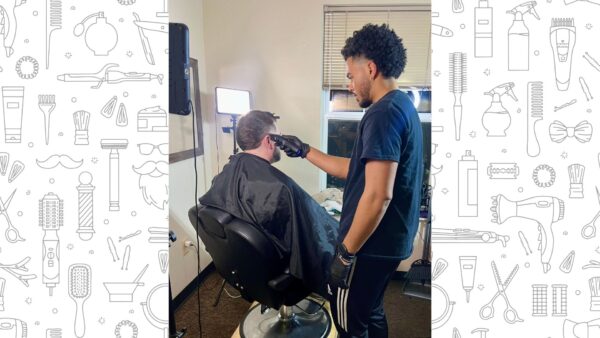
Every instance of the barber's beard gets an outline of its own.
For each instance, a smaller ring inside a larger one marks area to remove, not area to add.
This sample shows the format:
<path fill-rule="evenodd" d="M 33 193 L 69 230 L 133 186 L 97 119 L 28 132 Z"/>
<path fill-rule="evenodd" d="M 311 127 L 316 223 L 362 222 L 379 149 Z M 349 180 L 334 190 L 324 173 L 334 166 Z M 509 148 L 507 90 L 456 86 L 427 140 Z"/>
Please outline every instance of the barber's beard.
<path fill-rule="evenodd" d="M 357 88 L 355 90 L 359 94 L 357 97 L 358 103 L 361 108 L 368 108 L 373 102 L 371 98 L 370 92 L 371 88 L 371 84 L 365 81 Z"/>
<path fill-rule="evenodd" d="M 281 158 L 281 153 L 279 148 L 275 146 L 273 154 L 271 161 L 271 163 L 273 163 L 278 162 Z"/>
<path fill-rule="evenodd" d="M 149 174 L 145 175 L 140 175 L 139 182 L 139 187 L 142 191 L 143 198 L 146 203 L 154 206 L 159 209 L 164 210 L 169 198 L 169 194 L 168 190 L 169 184 L 169 176 L 164 174 L 157 177 L 154 177 Z"/>

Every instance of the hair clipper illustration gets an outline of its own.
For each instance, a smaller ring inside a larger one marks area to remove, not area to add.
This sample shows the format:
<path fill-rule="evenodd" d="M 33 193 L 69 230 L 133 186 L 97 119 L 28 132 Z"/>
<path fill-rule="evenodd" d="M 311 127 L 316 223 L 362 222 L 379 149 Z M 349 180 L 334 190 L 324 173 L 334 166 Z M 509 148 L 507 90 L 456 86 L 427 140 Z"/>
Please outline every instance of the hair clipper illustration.
<path fill-rule="evenodd" d="M 553 18 L 551 23 L 550 32 L 550 42 L 553 53 L 554 65 L 557 88 L 561 91 L 565 91 L 569 88 L 571 72 L 571 67 L 573 56 L 573 50 L 575 45 L 576 35 L 576 31 L 573 18 Z"/>

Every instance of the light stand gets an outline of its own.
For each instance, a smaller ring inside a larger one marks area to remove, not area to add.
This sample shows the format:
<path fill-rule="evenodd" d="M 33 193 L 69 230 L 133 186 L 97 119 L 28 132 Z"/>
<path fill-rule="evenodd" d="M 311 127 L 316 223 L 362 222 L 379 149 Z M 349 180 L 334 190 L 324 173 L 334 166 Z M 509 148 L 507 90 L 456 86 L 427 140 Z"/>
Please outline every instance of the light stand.
<path fill-rule="evenodd" d="M 237 121 L 237 115 L 231 115 L 231 117 L 230 121 L 232 122 L 232 126 L 228 127 L 222 127 L 222 131 L 225 133 L 229 133 L 233 132 L 233 153 L 234 155 L 238 153 L 239 149 L 237 147 L 236 131 Z"/>

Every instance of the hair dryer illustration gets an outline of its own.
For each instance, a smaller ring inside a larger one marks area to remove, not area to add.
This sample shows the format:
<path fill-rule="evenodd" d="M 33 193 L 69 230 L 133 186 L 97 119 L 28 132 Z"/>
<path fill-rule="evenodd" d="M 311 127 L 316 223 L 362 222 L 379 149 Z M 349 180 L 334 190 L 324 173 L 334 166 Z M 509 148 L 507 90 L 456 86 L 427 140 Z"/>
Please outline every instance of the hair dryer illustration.
<path fill-rule="evenodd" d="M 537 196 L 519 201 L 511 201 L 501 194 L 492 197 L 492 205 L 491 209 L 493 216 L 492 222 L 500 224 L 513 217 L 518 217 L 528 219 L 537 222 L 539 234 L 538 240 L 540 241 L 538 248 L 541 252 L 541 260 L 544 273 L 547 273 L 550 269 L 550 260 L 552 255 L 554 243 L 554 237 L 552 231 L 552 224 L 564 218 L 564 202 L 556 197 L 546 196 Z"/>

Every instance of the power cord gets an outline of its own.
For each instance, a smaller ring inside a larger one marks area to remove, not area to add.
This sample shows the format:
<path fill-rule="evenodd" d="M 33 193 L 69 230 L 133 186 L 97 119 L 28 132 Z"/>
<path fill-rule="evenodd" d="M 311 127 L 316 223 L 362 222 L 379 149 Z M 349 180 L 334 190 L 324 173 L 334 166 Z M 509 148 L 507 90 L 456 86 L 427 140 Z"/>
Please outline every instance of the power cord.
<path fill-rule="evenodd" d="M 196 142 L 196 127 L 195 114 L 194 107 L 191 100 L 189 100 L 188 104 L 191 108 L 192 115 L 193 141 L 194 166 L 195 178 L 195 186 L 194 195 L 195 197 L 194 204 L 197 210 L 199 206 L 198 199 L 198 176 L 197 165 Z M 198 315 L 199 335 L 198 337 L 202 338 L 201 310 L 200 291 L 200 284 L 199 282 L 197 294 Z M 197 276 L 200 276 L 201 271 L 200 256 L 200 247 L 199 242 L 196 246 L 197 260 Z M 199 235 L 198 231 L 199 225 L 198 217 L 196 215 L 196 240 L 199 241 Z"/>

